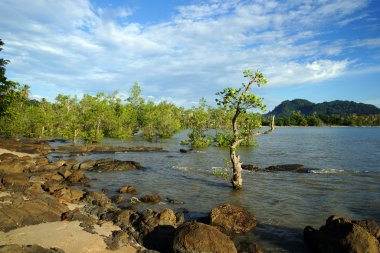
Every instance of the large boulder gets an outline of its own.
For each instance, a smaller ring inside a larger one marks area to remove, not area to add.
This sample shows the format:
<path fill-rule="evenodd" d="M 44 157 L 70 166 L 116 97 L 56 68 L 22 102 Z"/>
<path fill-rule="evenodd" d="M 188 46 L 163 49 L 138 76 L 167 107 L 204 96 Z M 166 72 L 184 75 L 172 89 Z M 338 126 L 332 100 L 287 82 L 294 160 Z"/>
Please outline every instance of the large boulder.
<path fill-rule="evenodd" d="M 102 159 L 100 160 L 93 160 L 82 162 L 79 168 L 82 170 L 95 171 L 99 172 L 106 171 L 124 171 L 143 168 L 142 167 L 138 162 L 130 161 L 123 161 L 112 159 Z"/>
<path fill-rule="evenodd" d="M 146 195 L 141 198 L 140 197 L 140 201 L 147 203 L 149 202 L 152 203 L 158 203 L 162 201 L 162 197 L 157 194 L 153 194 L 149 195 Z"/>
<path fill-rule="evenodd" d="M 175 253 L 202 252 L 227 253 L 233 253 L 237 251 L 233 242 L 228 236 L 224 234 L 214 227 L 206 224 L 195 222 L 188 222 L 179 227 L 176 231 L 174 236 L 173 243 L 173 250 Z"/>
<path fill-rule="evenodd" d="M 255 217 L 242 207 L 235 206 L 230 204 L 224 204 L 219 206 L 212 209 L 210 215 L 210 224 L 216 227 L 225 233 L 230 234 L 235 234 L 244 233 L 252 230 L 256 227 L 257 221 Z"/>
<path fill-rule="evenodd" d="M 304 238 L 306 243 L 310 245 L 311 249 L 315 252 L 328 253 L 341 253 L 345 252 L 356 253 L 362 252 L 371 253 L 379 253 L 380 251 L 379 238 L 374 237 L 378 234 L 379 230 L 377 226 L 374 226 L 374 223 L 369 221 L 354 221 L 337 216 L 330 216 L 327 220 L 325 225 L 318 230 L 315 229 L 309 226 L 304 229 Z M 372 224 L 369 227 L 368 224 Z"/>

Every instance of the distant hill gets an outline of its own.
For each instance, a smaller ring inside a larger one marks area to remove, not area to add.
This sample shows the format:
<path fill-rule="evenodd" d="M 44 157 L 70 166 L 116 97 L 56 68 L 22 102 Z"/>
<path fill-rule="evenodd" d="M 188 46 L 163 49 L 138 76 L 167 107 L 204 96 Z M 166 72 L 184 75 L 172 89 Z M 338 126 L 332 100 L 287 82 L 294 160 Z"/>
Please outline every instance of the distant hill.
<path fill-rule="evenodd" d="M 290 116 L 295 112 L 299 111 L 302 115 L 307 116 L 315 114 L 320 115 L 331 115 L 348 116 L 354 114 L 361 115 L 365 115 L 380 114 L 380 109 L 373 105 L 361 103 L 357 103 L 352 101 L 344 101 L 338 100 L 329 102 L 317 103 L 313 103 L 307 100 L 303 99 L 295 99 L 290 101 L 288 100 L 284 101 L 268 114 L 273 114 L 277 117 L 286 117 Z"/>

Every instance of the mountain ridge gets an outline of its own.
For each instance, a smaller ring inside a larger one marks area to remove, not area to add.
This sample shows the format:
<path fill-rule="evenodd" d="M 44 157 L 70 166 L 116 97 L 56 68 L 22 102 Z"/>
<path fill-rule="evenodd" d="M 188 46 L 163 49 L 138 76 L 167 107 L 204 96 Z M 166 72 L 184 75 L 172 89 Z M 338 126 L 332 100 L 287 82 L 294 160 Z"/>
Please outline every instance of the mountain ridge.
<path fill-rule="evenodd" d="M 292 100 L 286 100 L 282 102 L 277 106 L 270 112 L 267 114 L 273 114 L 277 117 L 288 117 L 297 112 L 304 116 L 318 115 L 322 115 L 331 116 L 329 115 L 347 116 L 355 114 L 360 115 L 367 115 L 380 114 L 380 109 L 374 105 L 345 100 L 336 100 L 327 102 L 317 103 L 310 102 L 309 100 L 303 99 L 294 99 Z"/>

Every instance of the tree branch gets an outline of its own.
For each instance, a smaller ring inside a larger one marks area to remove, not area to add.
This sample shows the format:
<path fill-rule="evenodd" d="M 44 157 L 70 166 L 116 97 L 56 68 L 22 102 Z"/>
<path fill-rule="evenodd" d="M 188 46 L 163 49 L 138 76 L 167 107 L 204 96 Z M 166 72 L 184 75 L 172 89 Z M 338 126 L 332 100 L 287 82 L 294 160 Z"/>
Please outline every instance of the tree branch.
<path fill-rule="evenodd" d="M 275 129 L 275 116 L 274 114 L 271 118 L 270 129 L 266 131 L 262 132 L 258 132 L 254 133 L 254 136 L 262 135 L 264 134 L 268 134 L 274 131 Z"/>

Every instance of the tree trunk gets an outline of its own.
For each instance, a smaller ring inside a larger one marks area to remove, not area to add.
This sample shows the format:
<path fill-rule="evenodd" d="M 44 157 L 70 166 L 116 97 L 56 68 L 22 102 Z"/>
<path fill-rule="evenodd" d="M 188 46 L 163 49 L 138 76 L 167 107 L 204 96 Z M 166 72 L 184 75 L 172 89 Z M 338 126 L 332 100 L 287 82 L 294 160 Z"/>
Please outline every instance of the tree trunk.
<path fill-rule="evenodd" d="M 235 148 L 231 147 L 230 150 L 230 158 L 232 163 L 233 175 L 232 179 L 231 180 L 232 185 L 235 190 L 241 190 L 242 188 L 242 166 L 241 168 L 242 163 L 240 160 L 240 156 L 236 154 Z"/>

